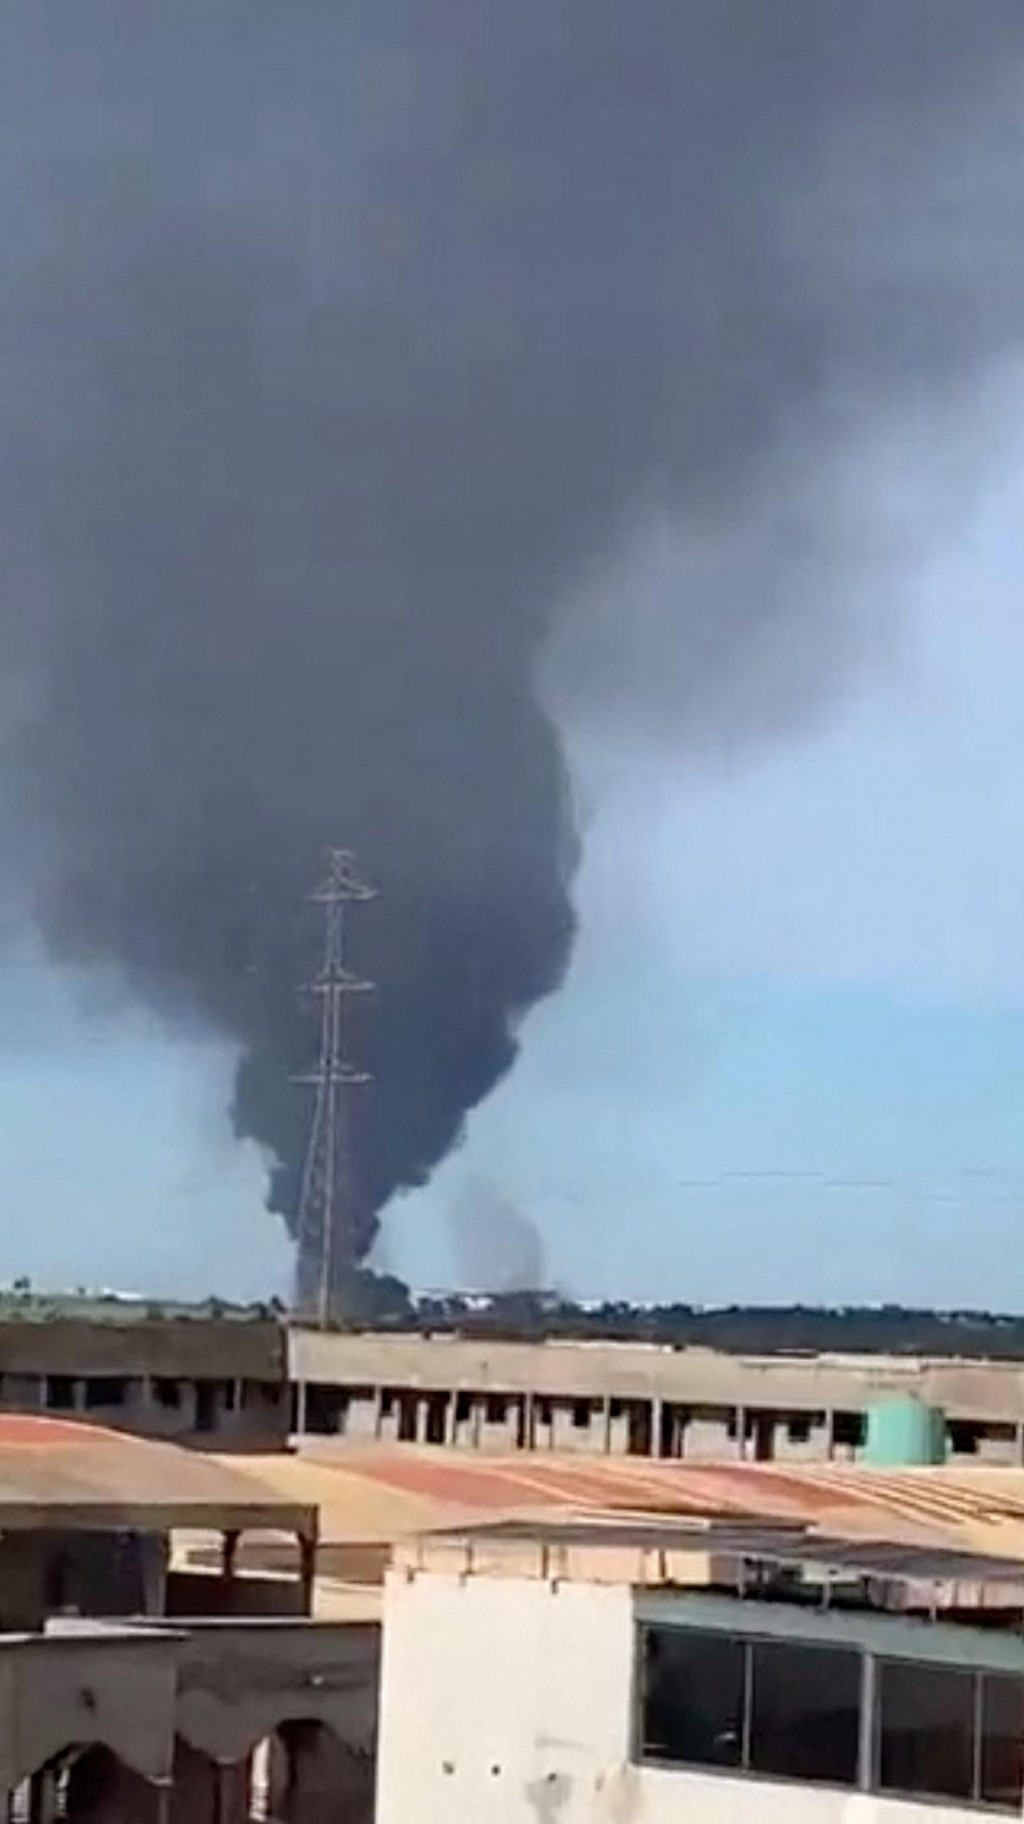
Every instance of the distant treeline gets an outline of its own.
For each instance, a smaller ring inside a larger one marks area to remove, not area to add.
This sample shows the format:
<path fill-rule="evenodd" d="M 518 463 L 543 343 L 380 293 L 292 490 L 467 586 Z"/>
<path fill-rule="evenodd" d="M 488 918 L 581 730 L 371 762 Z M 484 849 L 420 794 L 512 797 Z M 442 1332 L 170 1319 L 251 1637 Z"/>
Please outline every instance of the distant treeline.
<path fill-rule="evenodd" d="M 518 1292 L 481 1297 L 452 1294 L 414 1297 L 400 1279 L 361 1273 L 352 1289 L 350 1326 L 356 1328 L 460 1335 L 509 1340 L 580 1339 L 643 1342 L 678 1348 L 694 1345 L 735 1353 L 862 1353 L 1024 1359 L 1024 1317 L 987 1312 L 919 1310 L 892 1305 L 878 1307 L 736 1306 L 709 1308 L 677 1303 L 648 1307 L 620 1301 L 584 1305 L 549 1294 Z"/>
<path fill-rule="evenodd" d="M 651 1306 L 616 1301 L 579 1303 L 553 1293 L 520 1291 L 492 1295 L 448 1294 L 415 1295 L 399 1278 L 361 1269 L 352 1274 L 341 1292 L 346 1315 L 336 1328 L 530 1341 L 565 1339 L 637 1342 L 675 1348 L 698 1346 L 742 1354 L 878 1354 L 1024 1360 L 1024 1317 L 972 1310 L 943 1312 L 888 1305 L 878 1307 L 736 1306 L 708 1308 L 680 1302 Z M 152 1301 L 113 1293 L 43 1293 L 20 1281 L 0 1292 L 0 1322 L 156 1323 L 223 1320 L 285 1324 L 289 1315 L 280 1300 L 240 1307 L 215 1297 L 195 1304 Z"/>

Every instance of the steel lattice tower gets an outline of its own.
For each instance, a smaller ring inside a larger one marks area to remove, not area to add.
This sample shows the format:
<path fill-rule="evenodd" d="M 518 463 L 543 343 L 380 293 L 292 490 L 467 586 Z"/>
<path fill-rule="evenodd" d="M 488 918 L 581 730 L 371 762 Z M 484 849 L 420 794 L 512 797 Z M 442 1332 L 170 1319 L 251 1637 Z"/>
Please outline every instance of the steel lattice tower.
<path fill-rule="evenodd" d="M 347 907 L 376 897 L 375 890 L 360 878 L 352 852 L 334 848 L 327 853 L 324 880 L 310 896 L 310 902 L 323 907 L 325 925 L 322 967 L 307 991 L 319 1001 L 320 1044 L 316 1068 L 294 1080 L 315 1087 L 315 1102 L 298 1208 L 295 1301 L 297 1313 L 326 1327 L 340 1270 L 355 1261 L 348 1101 L 353 1087 L 369 1083 L 371 1074 L 355 1067 L 346 1054 L 345 1009 L 349 996 L 368 993 L 374 985 L 353 974 L 345 964 Z"/>

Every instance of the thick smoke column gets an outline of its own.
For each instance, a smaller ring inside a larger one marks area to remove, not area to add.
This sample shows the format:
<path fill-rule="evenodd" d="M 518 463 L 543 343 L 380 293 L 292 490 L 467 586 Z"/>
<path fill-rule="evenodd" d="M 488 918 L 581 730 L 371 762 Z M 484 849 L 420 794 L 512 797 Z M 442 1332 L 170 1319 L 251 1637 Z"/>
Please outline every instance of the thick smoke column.
<path fill-rule="evenodd" d="M 382 889 L 354 960 L 381 985 L 360 1051 L 378 1076 L 358 1167 L 363 1244 L 393 1190 L 422 1181 L 514 1058 L 520 1016 L 561 980 L 572 938 L 573 817 L 559 738 L 537 696 L 538 669 L 560 602 L 653 504 L 694 523 L 720 521 L 758 488 L 773 450 L 823 398 L 884 410 L 895 386 L 931 384 L 1001 351 L 1022 327 L 1016 270 L 978 271 L 969 237 L 1012 226 L 1018 188 L 985 160 L 994 96 L 1024 46 L 1020 0 L 787 1 L 737 0 L 353 0 L 348 6 L 185 0 L 159 10 L 111 0 L 9 0 L 1 26 L 8 284 L 2 311 L 5 753 L 31 839 L 16 847 L 56 953 L 116 965 L 144 998 L 240 1042 L 235 1121 L 275 1156 L 274 1205 L 291 1215 L 308 1111 L 287 1080 L 313 1043 L 295 994 L 316 949 L 300 900 L 325 844 L 351 846 Z M 809 602 L 777 586 L 721 605 L 680 604 L 678 667 L 685 706 L 766 628 L 815 655 L 777 685 L 781 719 L 832 688 L 845 663 L 845 631 L 826 596 Z M 968 140 L 952 204 L 932 189 L 946 121 Z"/>

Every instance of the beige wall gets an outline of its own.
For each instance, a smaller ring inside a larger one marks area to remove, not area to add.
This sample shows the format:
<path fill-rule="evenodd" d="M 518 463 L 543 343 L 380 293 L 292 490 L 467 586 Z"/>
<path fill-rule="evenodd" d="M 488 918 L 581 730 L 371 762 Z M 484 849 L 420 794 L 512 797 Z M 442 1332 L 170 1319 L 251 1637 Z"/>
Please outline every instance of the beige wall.
<path fill-rule="evenodd" d="M 890 1357 L 820 1356 L 807 1358 L 730 1355 L 700 1348 L 673 1349 L 654 1345 L 547 1341 L 539 1344 L 469 1340 L 465 1338 L 326 1334 L 292 1329 L 288 1334 L 288 1373 L 293 1381 L 430 1390 L 525 1392 L 567 1398 L 664 1398 L 683 1404 L 732 1407 L 743 1404 L 796 1412 L 862 1409 L 881 1393 L 908 1393 L 944 1408 L 951 1418 L 985 1417 L 1024 1422 L 1024 1364 L 945 1361 Z"/>
<path fill-rule="evenodd" d="M 362 1752 L 372 1751 L 376 1740 L 380 1633 L 376 1625 L 251 1620 L 245 1624 L 211 1621 L 191 1626 L 181 1652 L 177 1714 L 178 1733 L 195 1749 L 219 1760 L 239 1759 L 284 1720 L 320 1721 L 332 1729 L 341 1741 Z"/>
<path fill-rule="evenodd" d="M 100 1640 L 86 1634 L 80 1637 L 46 1636 L 31 1640 L 0 1641 L 0 1791 L 10 1791 L 54 1755 L 74 1744 L 103 1743 L 142 1777 L 156 1780 L 170 1773 L 177 1666 L 178 1642 L 169 1635 Z"/>
<path fill-rule="evenodd" d="M 76 1375 L 149 1375 L 221 1378 L 236 1377 L 271 1381 L 281 1377 L 284 1364 L 284 1331 L 272 1321 L 221 1321 L 208 1319 L 97 1323 L 71 1319 L 54 1319 L 49 1321 L 0 1323 L 0 1374 L 18 1376 L 46 1373 Z"/>

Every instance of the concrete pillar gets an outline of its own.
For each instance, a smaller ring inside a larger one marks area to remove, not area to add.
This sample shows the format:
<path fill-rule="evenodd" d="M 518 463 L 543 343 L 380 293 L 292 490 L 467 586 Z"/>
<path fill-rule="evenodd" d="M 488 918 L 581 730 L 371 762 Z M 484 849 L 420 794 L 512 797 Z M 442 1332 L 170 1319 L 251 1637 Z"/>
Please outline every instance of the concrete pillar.
<path fill-rule="evenodd" d="M 382 1386 L 378 1385 L 373 1390 L 373 1404 L 374 1408 L 373 1425 L 373 1436 L 379 1440 L 382 1434 L 383 1420 L 383 1403 L 384 1391 Z"/>
<path fill-rule="evenodd" d="M 535 1447 L 535 1395 L 529 1391 L 524 1397 L 523 1441 L 525 1451 L 532 1452 Z"/>
<path fill-rule="evenodd" d="M 170 1551 L 169 1541 L 166 1536 L 152 1539 L 142 1552 L 142 1562 L 144 1613 L 148 1616 L 163 1617 L 166 1613 L 166 1590 Z"/>
<path fill-rule="evenodd" d="M 218 1763 L 216 1773 L 215 1824 L 244 1824 L 248 1813 L 248 1795 L 249 1775 L 248 1762 L 238 1763 Z"/>
<path fill-rule="evenodd" d="M 833 1409 L 827 1409 L 825 1416 L 826 1457 L 829 1462 L 834 1460 L 836 1448 L 835 1431 L 835 1414 Z"/>
<path fill-rule="evenodd" d="M 662 1445 L 663 1401 L 660 1396 L 653 1396 L 651 1406 L 651 1429 L 650 1452 L 651 1456 L 657 1458 L 661 1456 Z"/>
<path fill-rule="evenodd" d="M 317 1553 L 317 1542 L 315 1538 L 299 1536 L 301 1599 L 302 1613 L 308 1616 L 312 1614 L 315 1596 L 315 1584 Z"/>
<path fill-rule="evenodd" d="M 445 1442 L 448 1447 L 455 1447 L 457 1440 L 458 1403 L 458 1392 L 454 1390 L 448 1394 L 445 1418 Z"/>
<path fill-rule="evenodd" d="M 300 1439 L 306 1435 L 307 1427 L 307 1384 L 303 1381 L 299 1381 L 296 1385 L 296 1401 L 295 1430 Z"/>
<path fill-rule="evenodd" d="M 746 1437 L 747 1421 L 746 1407 L 739 1406 L 735 1409 L 736 1453 L 741 1461 L 746 1460 L 747 1454 L 747 1441 Z"/>
<path fill-rule="evenodd" d="M 1018 1421 L 1015 1427 L 1015 1460 L 1018 1465 L 1024 1465 L 1024 1421 Z"/>
<path fill-rule="evenodd" d="M 56 1793 L 54 1776 L 44 1768 L 31 1776 L 29 1794 L 29 1824 L 53 1824 L 56 1817 Z"/>
<path fill-rule="evenodd" d="M 221 1577 L 226 1600 L 235 1580 L 238 1544 L 240 1535 L 237 1530 L 225 1530 L 222 1535 L 221 1550 Z"/>
<path fill-rule="evenodd" d="M 858 1786 L 862 1792 L 871 1792 L 875 1782 L 875 1762 L 874 1741 L 877 1707 L 877 1664 L 872 1654 L 866 1652 L 861 1663 L 861 1696 L 858 1757 Z"/>
<path fill-rule="evenodd" d="M 474 1396 L 471 1402 L 471 1443 L 474 1448 L 480 1448 L 486 1403 L 482 1396 Z"/>

